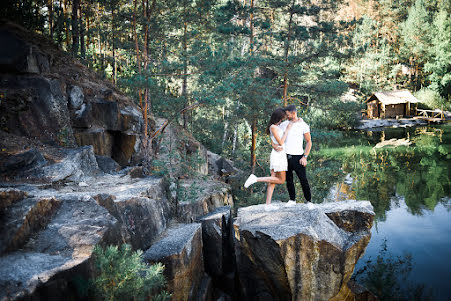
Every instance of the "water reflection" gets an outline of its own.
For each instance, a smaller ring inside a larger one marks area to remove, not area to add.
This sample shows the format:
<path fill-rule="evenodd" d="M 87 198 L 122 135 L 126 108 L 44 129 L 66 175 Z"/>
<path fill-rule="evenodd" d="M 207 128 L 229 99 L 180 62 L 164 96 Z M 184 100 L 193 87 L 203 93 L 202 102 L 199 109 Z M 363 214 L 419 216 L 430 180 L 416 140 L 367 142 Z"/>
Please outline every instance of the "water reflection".
<path fill-rule="evenodd" d="M 451 292 L 449 288 L 449 280 L 451 276 L 450 264 L 447 259 L 451 251 L 451 225 L 450 220 L 451 214 L 450 210 L 451 198 L 444 199 L 433 211 L 424 208 L 421 215 L 411 215 L 403 197 L 397 196 L 392 199 L 386 220 L 378 222 L 372 230 L 372 237 L 364 255 L 357 263 L 354 276 L 361 283 L 366 285 L 372 291 L 387 300 L 451 300 Z"/>
<path fill-rule="evenodd" d="M 365 261 L 363 266 L 355 272 L 352 279 L 363 285 L 374 294 L 382 301 L 389 300 L 433 300 L 433 294 L 430 288 L 429 289 L 423 284 L 418 284 L 412 283 L 408 280 L 412 270 L 412 254 L 407 252 L 402 255 L 397 256 L 389 252 L 386 239 L 384 239 L 380 246 L 380 250 L 376 258 L 370 257 Z"/>
<path fill-rule="evenodd" d="M 451 189 L 450 185 L 451 147 L 451 124 L 437 127 L 427 127 L 412 129 L 394 129 L 382 131 L 344 133 L 338 134 L 337 139 L 317 139 L 320 148 L 310 162 L 309 177 L 312 187 L 313 199 L 317 202 L 353 199 L 371 201 L 376 214 L 376 221 L 372 231 L 372 237 L 364 256 L 356 265 L 355 278 L 383 300 L 451 300 L 451 293 L 448 282 L 451 277 L 451 264 L 447 259 L 451 253 Z"/>
<path fill-rule="evenodd" d="M 450 131 L 445 131 L 445 127 L 441 128 L 426 128 L 396 130 L 394 134 L 390 131 L 380 132 L 369 132 L 366 136 L 368 140 L 364 143 L 362 137 L 355 138 L 354 144 L 337 147 L 322 147 L 318 155 L 318 159 L 312 165 L 310 177 L 312 183 L 314 200 L 334 201 L 346 199 L 370 200 L 375 208 L 377 220 L 384 220 L 386 211 L 390 209 L 390 201 L 393 196 L 400 195 L 404 197 L 411 214 L 421 214 L 423 207 L 431 210 L 446 196 L 450 196 L 450 179 L 451 147 Z M 376 148 L 375 146 L 388 137 L 392 141 L 410 141 L 410 146 L 400 146 L 388 145 Z"/>

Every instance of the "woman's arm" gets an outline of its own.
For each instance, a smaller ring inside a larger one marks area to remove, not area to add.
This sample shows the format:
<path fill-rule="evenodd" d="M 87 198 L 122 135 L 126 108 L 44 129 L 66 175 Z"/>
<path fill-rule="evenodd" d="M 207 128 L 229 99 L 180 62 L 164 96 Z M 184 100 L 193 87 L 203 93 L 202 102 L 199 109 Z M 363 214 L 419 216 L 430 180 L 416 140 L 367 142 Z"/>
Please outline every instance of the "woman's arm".
<path fill-rule="evenodd" d="M 289 123 L 284 132 L 283 136 L 281 138 L 279 135 L 277 130 L 277 126 L 275 125 L 271 125 L 270 130 L 273 135 L 278 143 L 280 144 L 278 145 L 283 145 L 286 139 L 288 132 L 290 129 L 292 125 L 292 123 Z"/>

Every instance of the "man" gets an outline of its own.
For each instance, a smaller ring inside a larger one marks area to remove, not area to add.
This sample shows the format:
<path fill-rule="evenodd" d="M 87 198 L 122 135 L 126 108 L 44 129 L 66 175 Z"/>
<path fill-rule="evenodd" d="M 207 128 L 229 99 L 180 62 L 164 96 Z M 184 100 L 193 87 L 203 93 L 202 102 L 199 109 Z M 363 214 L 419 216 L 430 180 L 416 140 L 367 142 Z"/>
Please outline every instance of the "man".
<path fill-rule="evenodd" d="M 311 149 L 312 145 L 309 126 L 299 117 L 298 119 L 296 105 L 290 105 L 284 108 L 288 119 L 279 125 L 284 131 L 290 121 L 294 123 L 287 135 L 285 143 L 285 150 L 287 154 L 288 168 L 286 175 L 286 181 L 290 199 L 289 204 L 295 202 L 295 188 L 293 180 L 293 170 L 299 178 L 301 184 L 304 196 L 307 202 L 311 202 L 311 193 L 309 184 L 307 179 L 306 172 L 307 159 Z M 280 150 L 280 146 L 273 144 L 273 148 L 276 150 Z M 303 142 L 304 138 L 306 142 L 305 151 L 303 148 Z"/>

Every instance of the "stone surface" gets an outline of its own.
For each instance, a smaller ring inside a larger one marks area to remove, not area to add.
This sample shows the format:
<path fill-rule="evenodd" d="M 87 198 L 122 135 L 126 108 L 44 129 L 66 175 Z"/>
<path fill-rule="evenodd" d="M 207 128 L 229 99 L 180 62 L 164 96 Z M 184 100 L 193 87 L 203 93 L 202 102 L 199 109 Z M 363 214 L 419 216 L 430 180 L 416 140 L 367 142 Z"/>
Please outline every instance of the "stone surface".
<path fill-rule="evenodd" d="M 83 91 L 80 87 L 76 86 L 71 86 L 68 92 L 69 107 L 72 109 L 76 110 L 80 109 L 84 101 L 84 96 Z"/>
<path fill-rule="evenodd" d="M 0 116 L 2 129 L 5 129 L 11 133 L 37 139 L 43 142 L 69 146 L 75 143 L 72 130 L 67 102 L 62 89 L 63 83 L 57 79 L 50 79 L 37 75 L 0 75 L 0 90 L 4 95 L 0 107 Z"/>
<path fill-rule="evenodd" d="M 176 195 L 177 203 L 177 217 L 180 222 L 193 222 L 197 217 L 202 216 L 216 209 L 216 208 L 228 205 L 233 206 L 233 200 L 230 188 L 227 184 L 217 181 L 208 181 L 196 179 L 189 179 L 185 180 L 180 180 Z"/>
<path fill-rule="evenodd" d="M 126 106 L 120 109 L 120 127 L 123 132 L 134 133 L 140 133 L 142 132 L 143 122 L 142 114 L 141 113 L 136 107 L 132 106 Z"/>
<path fill-rule="evenodd" d="M 113 174 L 119 171 L 121 168 L 119 164 L 111 158 L 107 156 L 104 156 L 96 155 L 96 160 L 99 167 L 102 171 L 106 173 Z"/>
<path fill-rule="evenodd" d="M 21 206 L 17 203 L 7 209 L 5 213 L 7 221 L 14 219 L 18 220 L 21 215 L 25 217 L 20 226 L 16 226 L 15 235 L 7 235 L 8 230 L 12 230 L 9 223 L 2 220 L 1 229 L 2 244 L 9 246 L 8 253 L 0 257 L 0 299 L 15 299 L 31 295 L 44 283 L 48 285 L 58 274 L 65 273 L 87 262 L 91 255 L 93 247 L 102 241 L 105 235 L 116 223 L 115 219 L 102 207 L 97 204 L 94 200 L 72 195 L 65 195 L 64 198 L 42 199 L 25 199 L 21 202 L 29 202 L 29 210 L 22 210 L 28 206 Z M 61 284 L 54 291 L 61 289 L 65 286 Z M 66 278 L 65 285 L 70 281 Z"/>
<path fill-rule="evenodd" d="M 10 176 L 21 175 L 32 169 L 35 169 L 41 167 L 47 163 L 47 162 L 41 153 L 37 149 L 33 148 L 26 151 L 8 156 L 0 164 L 0 173 L 8 174 Z"/>
<path fill-rule="evenodd" d="M 205 269 L 208 274 L 215 278 L 222 277 L 227 273 L 232 265 L 232 245 L 230 244 L 231 208 L 230 206 L 224 206 L 216 209 L 210 213 L 197 219 L 202 225 L 202 229 L 203 249 Z"/>
<path fill-rule="evenodd" d="M 0 40 L 2 44 L 11 46 L 0 48 L 0 91 L 2 97 L 0 104 L 0 129 L 14 135 L 26 137 L 53 146 L 71 147 L 93 145 L 95 154 L 111 157 L 122 166 L 129 164 L 135 154 L 139 153 L 140 138 L 143 122 L 142 114 L 133 101 L 118 91 L 108 82 L 100 79 L 84 65 L 72 58 L 53 45 L 51 41 L 37 34 L 28 32 L 22 28 L 9 23 L 1 23 L 0 28 Z"/>
<path fill-rule="evenodd" d="M 208 174 L 208 159 L 207 150 L 188 132 L 181 127 L 171 122 L 165 129 L 164 134 L 161 139 L 159 150 L 159 159 L 165 162 L 166 168 L 171 170 L 172 174 L 177 177 L 185 178 L 193 176 L 193 174 L 206 175 Z M 162 118 L 156 118 L 156 129 L 161 128 L 163 124 L 165 124 L 166 120 Z M 182 157 L 185 160 L 181 160 Z"/>
<path fill-rule="evenodd" d="M 2 218 L 2 222 L 0 226 L 0 230 L 2 234 L 0 238 L 0 254 L 17 250 L 25 244 L 32 234 L 45 227 L 60 204 L 60 201 L 53 198 L 31 199 L 27 199 L 10 206 L 6 209 Z"/>
<path fill-rule="evenodd" d="M 119 106 L 117 102 L 112 101 L 108 101 L 101 99 L 97 99 L 88 103 L 86 108 L 80 116 L 80 117 L 74 120 L 74 125 L 77 127 L 83 127 L 88 128 L 94 126 L 102 127 L 107 130 L 111 130 L 116 131 L 120 130 L 120 115 Z"/>
<path fill-rule="evenodd" d="M 120 223 L 124 228 L 126 233 L 125 237 L 129 237 L 127 242 L 131 244 L 134 249 L 147 249 L 151 244 L 166 228 L 172 212 L 165 195 L 165 186 L 163 178 L 154 178 L 148 177 L 141 179 L 135 179 L 129 178 L 128 183 L 109 188 L 101 193 L 95 195 L 94 198 L 112 214 Z"/>
<path fill-rule="evenodd" d="M 74 133 L 75 138 L 78 145 L 82 146 L 89 145 L 93 145 L 93 150 L 96 155 L 105 156 L 111 157 L 112 153 L 113 145 L 113 135 L 101 128 L 91 128 L 84 131 L 78 131 Z"/>
<path fill-rule="evenodd" d="M 207 151 L 208 161 L 208 171 L 210 175 L 218 177 L 224 177 L 232 175 L 238 172 L 239 170 L 235 168 L 232 161 L 228 160 L 217 154 Z"/>
<path fill-rule="evenodd" d="M 235 235 L 235 252 L 239 279 L 244 299 L 274 300 L 328 300 L 339 294 L 344 289 L 352 274 L 357 261 L 363 254 L 370 239 L 372 222 L 374 215 L 373 208 L 369 202 L 348 201 L 318 205 L 313 205 L 313 209 L 309 209 L 307 205 L 299 204 L 292 207 L 285 207 L 284 203 L 273 204 L 277 208 L 272 211 L 265 211 L 265 205 L 252 206 L 239 209 L 237 218 L 234 223 Z M 356 226 L 349 226 L 349 220 L 356 222 Z M 328 217 L 333 216 L 334 220 Z"/>
<path fill-rule="evenodd" d="M 12 204 L 13 204 L 18 201 L 21 200 L 28 195 L 27 192 L 12 188 L 0 188 L 0 215 L 3 214 L 3 211 Z"/>
<path fill-rule="evenodd" d="M 172 226 L 164 233 L 163 237 L 149 248 L 143 255 L 144 260 L 149 263 L 162 262 L 165 266 L 164 274 L 168 282 L 168 289 L 172 294 L 172 300 L 195 300 L 199 291 L 199 287 L 204 273 L 202 254 L 202 228 L 200 223 L 192 223 L 190 224 L 180 224 Z"/>
<path fill-rule="evenodd" d="M 43 144 L 38 141 L 21 136 L 17 136 L 0 131 L 0 146 L 2 150 L 0 153 L 0 179 L 9 182 L 20 183 L 24 182 L 43 183 L 66 182 L 78 182 L 97 175 L 102 172 L 98 167 L 92 146 L 87 146 L 76 148 L 65 148 Z M 24 151 L 19 151 L 22 149 L 29 149 Z"/>
<path fill-rule="evenodd" d="M 213 286 L 212 279 L 208 275 L 204 275 L 199 286 L 199 291 L 197 295 L 196 301 L 210 301 L 214 300 L 213 297 Z"/>
<path fill-rule="evenodd" d="M 118 174 L 112 175 L 107 174 L 94 177 L 85 186 L 80 183 L 69 182 L 63 185 L 22 184 L 13 188 L 0 188 L 0 197 L 10 203 L 2 209 L 2 217 L 0 221 L 0 283 L 0 300 L 8 294 L 13 300 L 20 296 L 28 296 L 39 297 L 41 290 L 54 293 L 70 290 L 72 278 L 74 274 L 73 269 L 82 269 L 85 277 L 91 276 L 86 265 L 91 255 L 92 248 L 97 244 L 103 245 L 129 243 L 136 249 L 146 249 L 166 230 L 168 221 L 173 214 L 166 196 L 166 185 L 163 178 L 150 177 L 135 179 L 127 175 Z"/>
<path fill-rule="evenodd" d="M 77 182 L 87 177 L 93 176 L 100 171 L 94 154 L 92 146 L 86 146 L 67 150 L 67 155 L 59 162 L 45 166 L 41 169 L 34 170 L 32 174 L 37 178 L 43 178 L 50 182 L 68 181 Z"/>

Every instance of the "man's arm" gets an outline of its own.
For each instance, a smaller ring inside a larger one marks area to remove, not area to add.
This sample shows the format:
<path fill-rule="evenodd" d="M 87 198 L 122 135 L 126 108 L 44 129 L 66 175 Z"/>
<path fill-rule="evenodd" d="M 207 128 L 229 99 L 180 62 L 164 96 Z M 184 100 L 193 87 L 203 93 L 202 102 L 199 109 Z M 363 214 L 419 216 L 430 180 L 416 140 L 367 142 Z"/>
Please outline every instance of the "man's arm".
<path fill-rule="evenodd" d="M 283 147 L 278 144 L 275 144 L 271 139 L 271 144 L 274 150 L 278 151 L 278 152 L 284 149 L 283 148 Z"/>
<path fill-rule="evenodd" d="M 312 145 L 311 137 L 310 132 L 306 132 L 308 133 L 304 133 L 304 138 L 306 142 L 305 148 L 304 155 L 300 160 L 300 164 L 304 166 L 308 165 L 307 164 L 307 158 L 304 156 L 308 156 L 310 152 Z"/>

